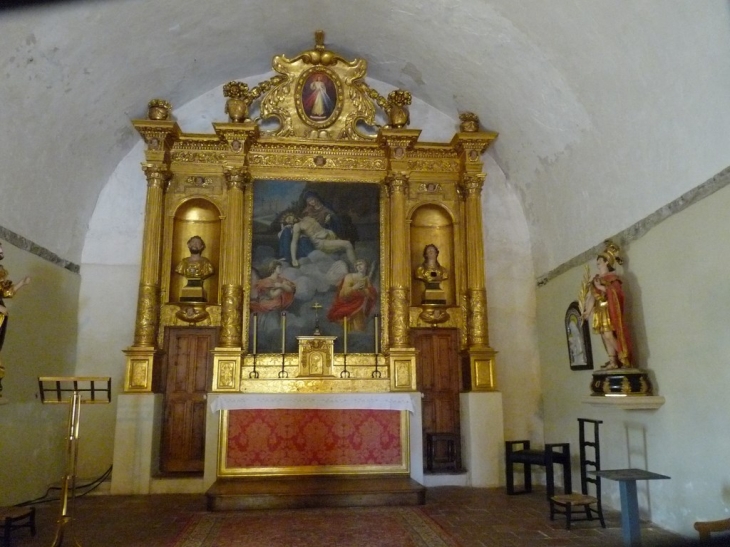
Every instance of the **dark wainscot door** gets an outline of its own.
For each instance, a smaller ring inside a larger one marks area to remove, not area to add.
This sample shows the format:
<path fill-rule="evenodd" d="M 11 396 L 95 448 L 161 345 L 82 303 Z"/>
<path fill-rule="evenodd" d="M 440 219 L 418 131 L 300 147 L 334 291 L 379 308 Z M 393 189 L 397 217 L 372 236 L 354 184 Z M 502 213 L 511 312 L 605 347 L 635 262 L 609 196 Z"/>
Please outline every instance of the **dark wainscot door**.
<path fill-rule="evenodd" d="M 202 473 L 204 469 L 206 412 L 206 394 L 211 380 L 213 361 L 212 351 L 217 345 L 217 328 L 181 328 L 173 327 L 165 330 L 166 365 L 164 375 L 164 415 L 162 427 L 162 437 L 160 469 L 164 473 Z"/>
<path fill-rule="evenodd" d="M 424 446 L 425 447 L 425 433 L 449 433 L 460 434 L 460 403 L 459 394 L 461 389 L 460 364 L 458 349 L 458 329 L 427 329 L 411 329 L 412 339 L 417 352 L 417 388 L 423 394 L 422 403 Z M 445 448 L 437 445 L 437 451 L 440 452 Z M 443 456 L 437 453 L 437 458 Z"/>

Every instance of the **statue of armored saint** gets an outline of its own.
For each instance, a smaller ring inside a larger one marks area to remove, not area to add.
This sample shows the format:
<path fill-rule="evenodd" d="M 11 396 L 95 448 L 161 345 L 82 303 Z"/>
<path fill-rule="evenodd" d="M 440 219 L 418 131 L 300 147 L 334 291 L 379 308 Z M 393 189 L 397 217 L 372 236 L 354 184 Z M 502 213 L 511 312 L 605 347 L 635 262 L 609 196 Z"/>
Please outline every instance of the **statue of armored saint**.
<path fill-rule="evenodd" d="M 205 247 L 205 243 L 201 237 L 196 235 L 190 238 L 187 243 L 188 248 L 190 252 L 190 256 L 185 258 L 180 261 L 175 269 L 176 273 L 182 275 L 186 278 L 187 283 L 182 289 L 180 295 L 180 301 L 185 302 L 207 302 L 207 298 L 202 281 L 212 276 L 215 272 L 213 265 L 208 259 L 202 256 Z"/>

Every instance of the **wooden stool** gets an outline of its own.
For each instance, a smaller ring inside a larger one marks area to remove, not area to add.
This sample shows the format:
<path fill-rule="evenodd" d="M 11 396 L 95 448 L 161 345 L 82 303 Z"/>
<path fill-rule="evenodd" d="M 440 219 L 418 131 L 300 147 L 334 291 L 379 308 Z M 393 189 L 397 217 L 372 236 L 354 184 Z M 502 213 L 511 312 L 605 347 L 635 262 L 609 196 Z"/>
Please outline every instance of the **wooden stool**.
<path fill-rule="evenodd" d="M 461 452 L 460 435 L 456 433 L 435 433 L 426 433 L 426 448 L 427 468 L 429 472 L 435 469 L 446 469 L 456 471 L 460 471 L 462 467 L 461 456 Z M 437 458 L 436 454 L 437 444 L 440 442 L 445 443 L 446 458 Z"/>
<path fill-rule="evenodd" d="M 505 441 L 506 451 L 505 457 L 506 467 L 506 478 L 507 494 L 512 495 L 532 492 L 532 486 L 531 465 L 545 466 L 546 470 L 547 499 L 549 500 L 554 494 L 554 464 L 561 464 L 563 468 L 563 490 L 566 494 L 572 492 L 572 482 L 569 443 L 554 443 L 546 444 L 544 450 L 531 449 L 529 440 Z M 514 463 L 523 464 L 524 474 L 524 490 L 515 492 L 514 485 Z"/>
<path fill-rule="evenodd" d="M 35 507 L 4 507 L 0 509 L 0 519 L 3 523 L 3 543 L 4 547 L 10 547 L 11 543 L 11 532 L 16 529 L 23 528 L 30 528 L 32 537 L 36 535 L 35 518 Z"/>

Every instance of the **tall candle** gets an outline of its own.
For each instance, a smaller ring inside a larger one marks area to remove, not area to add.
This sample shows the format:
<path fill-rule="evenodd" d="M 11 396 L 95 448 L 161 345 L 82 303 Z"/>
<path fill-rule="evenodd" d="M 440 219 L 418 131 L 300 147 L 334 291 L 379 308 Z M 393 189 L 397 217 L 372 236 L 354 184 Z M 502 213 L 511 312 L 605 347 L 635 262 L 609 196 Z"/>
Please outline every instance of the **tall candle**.
<path fill-rule="evenodd" d="M 256 355 L 257 353 L 257 339 L 258 321 L 258 317 L 257 313 L 253 313 L 253 354 Z"/>
<path fill-rule="evenodd" d="M 376 314 L 374 317 L 374 353 L 377 355 L 379 352 L 379 315 Z"/>
<path fill-rule="evenodd" d="M 281 340 L 281 353 L 283 354 L 285 353 L 286 333 L 286 312 L 281 312 L 282 337 Z"/>
<path fill-rule="evenodd" d="M 347 355 L 347 345 L 348 325 L 348 317 L 346 316 L 345 315 L 343 324 L 344 326 L 344 346 L 343 353 Z"/>

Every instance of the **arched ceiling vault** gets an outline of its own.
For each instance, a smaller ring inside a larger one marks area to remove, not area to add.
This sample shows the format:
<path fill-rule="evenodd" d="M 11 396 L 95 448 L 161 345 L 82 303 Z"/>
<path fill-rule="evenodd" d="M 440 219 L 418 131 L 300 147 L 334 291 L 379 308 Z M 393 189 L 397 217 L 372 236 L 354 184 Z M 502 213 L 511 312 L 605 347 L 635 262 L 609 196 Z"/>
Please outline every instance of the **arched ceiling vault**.
<path fill-rule="evenodd" d="M 87 226 L 101 190 L 117 164 L 139 139 L 128 120 L 144 116 L 146 104 L 153 97 L 167 98 L 177 107 L 229 80 L 268 72 L 273 54 L 294 55 L 312 46 L 314 29 L 325 29 L 327 46 L 347 57 L 366 57 L 371 78 L 410 90 L 415 96 L 456 119 L 463 109 L 478 113 L 485 128 L 501 133 L 490 153 L 520 197 L 530 229 L 536 274 L 542 274 L 640 219 L 730 165 L 730 62 L 730 15 L 727 1 L 643 0 L 632 2 L 515 2 L 511 0 L 371 0 L 367 2 L 312 0 L 225 0 L 157 2 L 142 0 L 110 0 L 90 2 L 49 2 L 0 11 L 0 126 L 0 224 L 72 262 L 80 259 Z"/>

